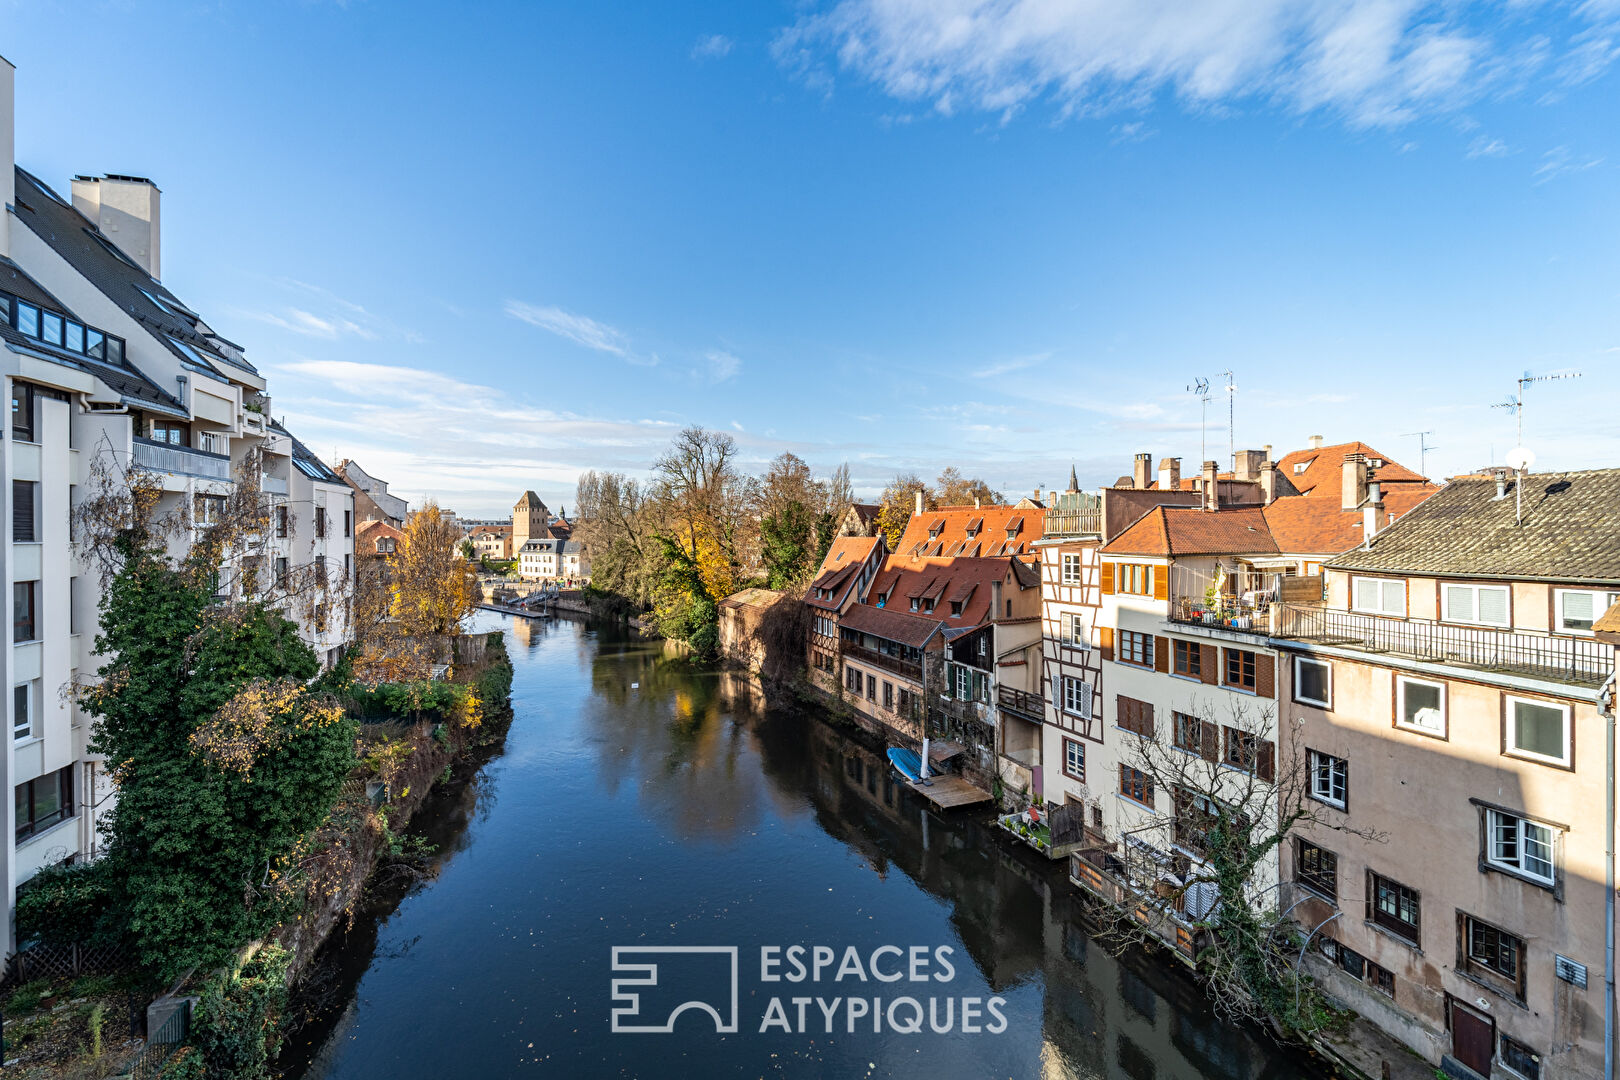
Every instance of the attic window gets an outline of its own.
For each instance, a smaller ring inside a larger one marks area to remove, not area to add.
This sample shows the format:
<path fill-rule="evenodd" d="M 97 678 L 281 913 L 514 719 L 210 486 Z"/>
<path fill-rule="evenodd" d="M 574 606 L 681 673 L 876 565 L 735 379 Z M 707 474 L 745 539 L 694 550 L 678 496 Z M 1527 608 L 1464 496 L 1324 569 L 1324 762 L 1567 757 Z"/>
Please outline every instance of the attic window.
<path fill-rule="evenodd" d="M 1311 462 L 1307 461 L 1307 462 L 1296 463 L 1293 470 L 1296 475 L 1304 473 L 1308 468 Z"/>
<path fill-rule="evenodd" d="M 834 562 L 841 561 L 844 555 L 844 551 L 840 551 L 834 556 Z"/>
<path fill-rule="evenodd" d="M 952 601 L 950 605 L 951 611 L 951 616 L 954 618 L 960 617 L 962 613 L 963 605 L 962 601 Z"/>
<path fill-rule="evenodd" d="M 1382 468 L 1385 463 L 1383 459 L 1377 458 L 1371 458 L 1368 462 L 1369 467 L 1373 469 Z"/>
<path fill-rule="evenodd" d="M 916 597 L 912 597 L 910 601 L 910 608 L 913 612 L 919 610 L 920 600 Z"/>

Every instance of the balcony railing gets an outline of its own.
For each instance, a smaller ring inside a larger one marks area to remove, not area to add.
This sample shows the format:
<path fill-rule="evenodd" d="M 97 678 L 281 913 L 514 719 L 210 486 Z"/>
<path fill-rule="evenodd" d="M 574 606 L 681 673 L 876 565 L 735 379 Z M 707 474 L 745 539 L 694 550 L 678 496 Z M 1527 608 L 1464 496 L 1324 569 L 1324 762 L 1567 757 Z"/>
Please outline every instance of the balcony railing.
<path fill-rule="evenodd" d="M 1043 519 L 1043 536 L 1072 536 L 1102 533 L 1102 512 L 1100 504 L 1075 508 L 1053 508 L 1045 511 Z"/>
<path fill-rule="evenodd" d="M 997 700 L 1001 708 L 1019 715 L 1039 722 L 1044 720 L 1045 710 L 1045 700 L 1039 695 L 998 684 L 997 691 Z"/>
<path fill-rule="evenodd" d="M 159 472 L 194 476 L 208 479 L 227 480 L 231 479 L 231 461 L 229 456 L 142 438 L 133 438 L 135 465 Z"/>
<path fill-rule="evenodd" d="M 1304 604 L 1284 603 L 1279 606 L 1275 636 L 1438 663 L 1581 684 L 1598 685 L 1615 670 L 1614 647 L 1589 638 L 1550 636 L 1374 616 Z"/>
<path fill-rule="evenodd" d="M 261 479 L 261 490 L 266 493 L 271 494 L 284 495 L 288 494 L 288 479 L 269 475 L 264 475 Z"/>
<path fill-rule="evenodd" d="M 922 668 L 920 664 L 910 662 L 853 644 L 842 642 L 842 654 L 848 658 L 864 663 L 870 664 L 920 683 L 922 679 Z"/>
<path fill-rule="evenodd" d="M 1271 607 L 1281 599 L 1285 579 L 1283 574 L 1246 568 L 1213 570 L 1176 564 L 1170 568 L 1170 620 L 1176 622 L 1220 626 L 1230 629 L 1258 632 L 1266 632 Z"/>

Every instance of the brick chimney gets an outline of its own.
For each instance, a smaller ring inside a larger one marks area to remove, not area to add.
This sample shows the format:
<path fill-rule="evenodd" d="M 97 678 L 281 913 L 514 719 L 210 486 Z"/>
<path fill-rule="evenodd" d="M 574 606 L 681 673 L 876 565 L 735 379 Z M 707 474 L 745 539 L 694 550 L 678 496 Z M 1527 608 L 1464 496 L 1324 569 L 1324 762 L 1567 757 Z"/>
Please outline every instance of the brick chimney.
<path fill-rule="evenodd" d="M 1159 487 L 1164 490 L 1180 490 L 1180 458 L 1167 458 L 1161 460 L 1159 472 Z"/>
<path fill-rule="evenodd" d="M 1260 468 L 1267 455 L 1263 450 L 1242 450 L 1236 452 L 1234 472 L 1236 480 L 1255 480 L 1259 479 Z"/>
<path fill-rule="evenodd" d="M 1368 467 L 1365 455 L 1358 452 L 1345 455 L 1342 470 L 1342 496 L 1341 507 L 1345 510 L 1355 510 L 1361 507 L 1367 498 Z"/>
<path fill-rule="evenodd" d="M 1133 487 L 1138 490 L 1147 489 L 1152 479 L 1152 457 L 1150 453 L 1137 453 L 1135 457 L 1133 475 Z"/>
<path fill-rule="evenodd" d="M 160 191 L 150 179 L 110 174 L 102 177 L 77 176 L 72 179 L 72 203 L 79 212 L 99 227 L 104 236 L 156 280 L 161 280 L 161 236 Z"/>
<path fill-rule="evenodd" d="M 1381 493 L 1381 484 L 1375 480 L 1367 484 L 1367 502 L 1363 509 L 1363 542 L 1369 541 L 1376 535 L 1385 519 L 1385 511 Z"/>
<path fill-rule="evenodd" d="M 15 203 L 14 134 L 14 87 L 15 67 L 0 56 L 0 256 L 10 257 L 10 214 L 5 208 Z"/>
<path fill-rule="evenodd" d="M 1202 473 L 1202 508 L 1206 511 L 1214 511 L 1219 510 L 1218 465 L 1216 461 L 1211 460 L 1203 462 Z"/>

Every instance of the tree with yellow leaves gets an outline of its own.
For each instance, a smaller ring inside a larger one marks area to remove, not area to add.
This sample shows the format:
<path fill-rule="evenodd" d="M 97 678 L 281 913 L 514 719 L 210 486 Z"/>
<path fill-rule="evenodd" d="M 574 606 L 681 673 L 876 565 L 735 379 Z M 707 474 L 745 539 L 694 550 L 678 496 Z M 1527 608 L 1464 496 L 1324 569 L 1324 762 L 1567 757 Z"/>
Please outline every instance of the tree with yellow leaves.
<path fill-rule="evenodd" d="M 477 582 L 469 564 L 458 553 L 462 537 L 458 528 L 442 514 L 436 503 L 431 500 L 409 518 L 388 569 L 391 597 L 391 615 L 410 635 L 433 638 L 453 637 L 476 608 L 478 600 Z"/>

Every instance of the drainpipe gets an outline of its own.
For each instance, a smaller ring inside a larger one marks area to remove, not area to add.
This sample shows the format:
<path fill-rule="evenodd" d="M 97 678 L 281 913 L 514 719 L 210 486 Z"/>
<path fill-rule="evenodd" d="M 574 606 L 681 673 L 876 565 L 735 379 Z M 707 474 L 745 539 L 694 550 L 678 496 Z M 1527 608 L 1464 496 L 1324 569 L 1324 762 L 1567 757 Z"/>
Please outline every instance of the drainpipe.
<path fill-rule="evenodd" d="M 1599 693 L 1600 709 L 1606 719 L 1606 798 L 1605 905 L 1605 990 L 1604 1075 L 1612 1077 L 1616 1074 L 1614 1056 L 1616 996 L 1615 950 L 1616 830 L 1615 825 L 1616 803 L 1616 674 L 1610 674 Z"/>

